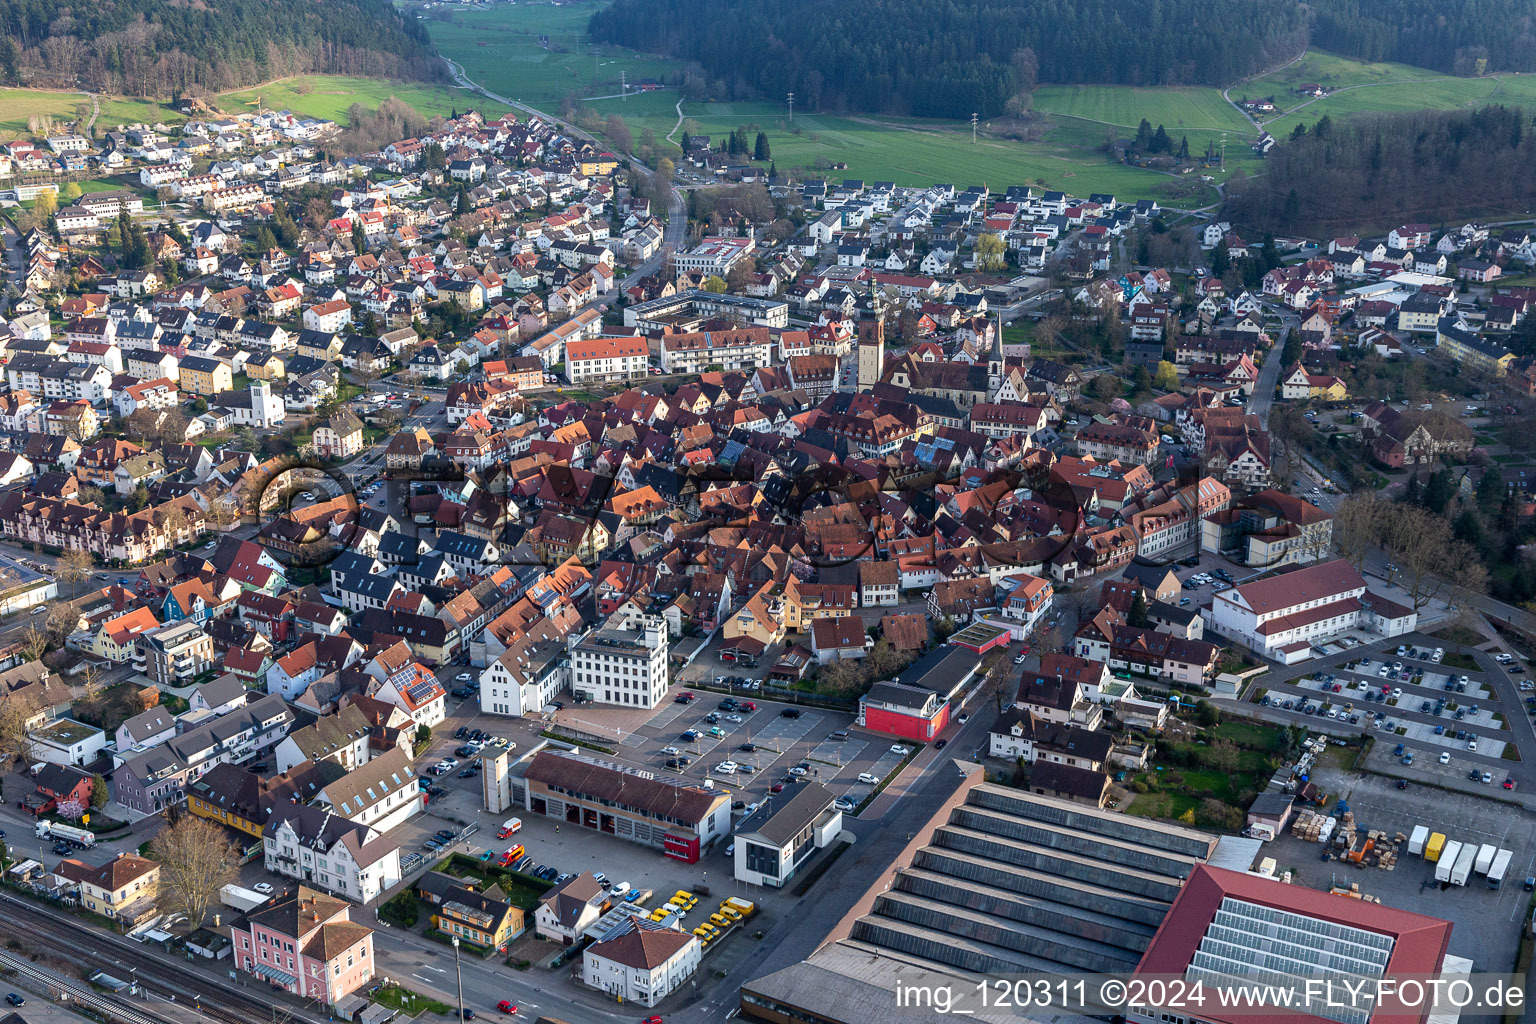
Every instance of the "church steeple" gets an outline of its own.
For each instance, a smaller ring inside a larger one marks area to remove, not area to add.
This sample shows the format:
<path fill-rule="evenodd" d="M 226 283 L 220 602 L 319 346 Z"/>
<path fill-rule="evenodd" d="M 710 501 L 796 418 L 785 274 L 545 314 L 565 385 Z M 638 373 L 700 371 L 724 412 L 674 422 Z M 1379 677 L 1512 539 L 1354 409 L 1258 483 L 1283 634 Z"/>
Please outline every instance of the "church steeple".
<path fill-rule="evenodd" d="M 994 397 L 1002 384 L 1004 373 L 1004 360 L 1002 346 L 1002 333 L 1003 325 L 1001 313 L 996 318 L 988 364 L 989 391 Z"/>

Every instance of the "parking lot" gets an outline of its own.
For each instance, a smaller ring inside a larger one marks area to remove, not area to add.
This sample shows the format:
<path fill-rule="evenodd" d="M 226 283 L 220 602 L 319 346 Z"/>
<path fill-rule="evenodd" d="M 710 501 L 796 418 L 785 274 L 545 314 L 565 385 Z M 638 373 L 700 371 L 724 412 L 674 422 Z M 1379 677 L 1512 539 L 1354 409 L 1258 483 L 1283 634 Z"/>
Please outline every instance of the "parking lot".
<path fill-rule="evenodd" d="M 1524 666 L 1507 653 L 1500 662 L 1493 653 L 1467 648 L 1449 653 L 1477 662 L 1476 669 L 1434 660 L 1436 647 L 1445 655 L 1445 642 L 1416 633 L 1351 649 L 1265 675 L 1255 695 L 1266 718 L 1302 724 L 1337 735 L 1361 733 L 1376 738 L 1371 767 L 1379 771 L 1400 768 L 1404 777 L 1441 779 L 1458 773 L 1464 780 L 1473 768 L 1489 773 L 1493 784 L 1501 785 L 1507 777 L 1516 788 L 1531 781 L 1526 752 L 1518 750 L 1511 719 L 1527 712 Z"/>
<path fill-rule="evenodd" d="M 1358 835 L 1372 829 L 1408 834 L 1419 824 L 1444 834 L 1448 840 L 1493 844 L 1514 854 L 1501 889 L 1489 889 L 1485 877 L 1474 874 L 1463 888 L 1434 883 L 1434 864 L 1408 852 L 1405 843 L 1394 870 L 1357 866 L 1340 860 L 1322 860 L 1323 848 L 1285 833 L 1265 845 L 1264 855 L 1277 858 L 1281 871 L 1290 870 L 1298 883 L 1321 889 L 1358 882 L 1363 893 L 1379 897 L 1384 904 L 1443 918 L 1454 923 L 1449 952 L 1474 960 L 1474 971 L 1507 972 L 1512 968 L 1530 894 L 1524 890 L 1523 879 L 1536 874 L 1536 818 L 1503 803 L 1475 795 L 1446 792 L 1412 784 L 1400 791 L 1392 779 L 1351 774 L 1320 767 L 1313 777 L 1329 794 L 1346 800 L 1356 817 Z"/>

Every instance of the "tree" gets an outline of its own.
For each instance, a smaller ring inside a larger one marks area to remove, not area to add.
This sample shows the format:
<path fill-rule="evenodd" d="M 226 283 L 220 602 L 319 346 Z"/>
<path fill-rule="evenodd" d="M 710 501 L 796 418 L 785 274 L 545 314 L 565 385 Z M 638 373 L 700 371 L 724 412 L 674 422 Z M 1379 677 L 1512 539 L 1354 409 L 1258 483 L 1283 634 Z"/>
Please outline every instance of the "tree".
<path fill-rule="evenodd" d="M 1153 139 L 1153 132 L 1149 121 L 1144 117 L 1140 122 L 1133 144 L 1133 148 L 1138 151 L 1147 151 Z"/>
<path fill-rule="evenodd" d="M 1224 239 L 1212 249 L 1210 261 L 1211 273 L 1218 277 L 1223 277 L 1226 273 L 1230 266 L 1230 255 Z"/>
<path fill-rule="evenodd" d="M 1108 402 L 1116 398 L 1121 397 L 1124 389 L 1123 382 L 1112 373 L 1101 373 L 1092 378 L 1087 387 L 1087 391 L 1091 397 L 1101 402 Z"/>
<path fill-rule="evenodd" d="M 40 709 L 36 699 L 23 691 L 11 694 L 0 702 L 0 766 L 15 761 L 30 762 L 34 743 L 29 734 L 29 724 L 38 714 Z"/>
<path fill-rule="evenodd" d="M 149 857 L 160 864 L 160 883 L 156 896 L 157 907 L 166 913 L 183 912 L 192 928 L 201 926 L 220 889 L 237 878 L 239 851 L 220 827 L 207 820 L 183 813 L 150 840 Z"/>
<path fill-rule="evenodd" d="M 49 648 L 49 638 L 47 633 L 35 625 L 29 625 L 23 630 L 19 643 L 21 644 L 23 657 L 28 661 L 40 661 Z"/>
<path fill-rule="evenodd" d="M 616 113 L 609 115 L 605 123 L 604 133 L 618 152 L 623 153 L 629 153 L 633 146 L 632 134 L 621 116 Z"/>
<path fill-rule="evenodd" d="M 1142 629 L 1150 628 L 1150 619 L 1143 590 L 1139 586 L 1135 591 L 1132 603 L 1128 613 L 1126 622 L 1131 628 Z"/>
<path fill-rule="evenodd" d="M 768 138 L 765 132 L 759 131 L 756 136 L 753 155 L 754 160 L 760 162 L 767 162 L 771 161 L 771 150 Z"/>
<path fill-rule="evenodd" d="M 69 585 L 71 589 L 71 599 L 77 594 L 79 584 L 89 578 L 94 568 L 94 557 L 87 551 L 78 548 L 67 550 L 58 558 L 55 567 L 55 577 L 58 582 Z"/>
<path fill-rule="evenodd" d="M 76 822 L 90 809 L 89 803 L 75 798 L 70 798 L 56 803 L 56 813 L 67 821 Z"/>
<path fill-rule="evenodd" d="M 351 231 L 351 240 L 354 251 L 359 254 L 365 252 L 367 248 L 366 241 L 366 235 L 360 222 L 354 220 Z"/>
<path fill-rule="evenodd" d="M 1001 271 L 1006 265 L 1006 247 L 1001 235 L 993 232 L 986 232 L 979 236 L 976 243 L 976 258 L 977 268 L 983 272 L 994 273 Z"/>
<path fill-rule="evenodd" d="M 87 661 L 82 664 L 80 673 L 82 693 L 85 700 L 89 701 L 94 699 L 101 691 L 104 674 L 101 669 L 93 662 Z"/>
<path fill-rule="evenodd" d="M 1161 360 L 1158 364 L 1153 380 L 1153 384 L 1157 389 L 1165 391 L 1178 391 L 1180 384 L 1177 368 L 1175 364 L 1166 360 Z"/>
<path fill-rule="evenodd" d="M 39 193 L 34 201 L 32 212 L 36 223 L 42 223 L 56 214 L 58 206 L 54 192 L 44 191 Z"/>
<path fill-rule="evenodd" d="M 110 796 L 106 782 L 101 775 L 97 774 L 92 776 L 92 790 L 90 800 L 91 809 L 99 809 L 103 807 L 109 802 Z"/>
<path fill-rule="evenodd" d="M 724 293 L 728 286 L 726 281 L 717 275 L 712 275 L 705 280 L 703 288 L 707 291 L 717 293 Z"/>
<path fill-rule="evenodd" d="M 418 726 L 415 735 L 415 746 L 417 750 L 424 750 L 431 741 L 432 735 L 432 729 L 428 726 L 423 724 Z"/>

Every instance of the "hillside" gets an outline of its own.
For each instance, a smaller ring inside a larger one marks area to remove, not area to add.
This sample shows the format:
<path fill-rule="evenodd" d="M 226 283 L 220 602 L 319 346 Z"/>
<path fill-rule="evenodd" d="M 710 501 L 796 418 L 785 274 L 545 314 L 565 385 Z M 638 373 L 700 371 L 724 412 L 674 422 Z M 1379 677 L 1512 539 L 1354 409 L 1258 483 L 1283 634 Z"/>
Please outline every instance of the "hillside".
<path fill-rule="evenodd" d="M 968 119 L 973 112 L 989 118 L 1023 102 L 1036 84 L 1230 85 L 1285 62 L 1312 44 L 1361 60 L 1401 62 L 1457 76 L 1536 70 L 1536 0 L 1166 0 L 1151 8 L 1116 0 L 1046 0 L 1025 4 L 991 0 L 853 0 L 838 5 L 807 0 L 618 0 L 589 21 L 592 38 L 695 62 L 701 70 L 678 81 L 693 98 L 716 100 L 762 98 L 778 101 L 794 91 L 797 109 L 844 110 Z"/>
<path fill-rule="evenodd" d="M 1314 18 L 1313 40 L 1331 50 L 1370 61 L 1395 61 L 1458 75 L 1472 75 L 1487 72 L 1536 70 L 1536 0 L 1324 0 L 1313 6 Z"/>
<path fill-rule="evenodd" d="M 1450 223 L 1495 212 L 1527 209 L 1536 187 L 1536 133 L 1527 129 L 1531 115 L 1522 109 L 1490 105 L 1471 111 L 1361 115 L 1342 122 L 1322 121 L 1302 134 L 1289 136 L 1270 152 L 1262 175 L 1228 182 L 1228 200 L 1221 213 L 1247 236 L 1266 231 L 1321 236 L 1350 229 L 1380 230 L 1405 221 Z"/>
<path fill-rule="evenodd" d="M 196 4 L 170 0 L 116 0 L 75 6 L 54 0 L 9 0 L 0 6 L 0 84 L 48 88 L 88 88 L 116 94 L 157 97 L 231 89 L 305 72 L 437 80 L 445 74 L 423 26 L 397 13 L 388 0 L 264 0 L 259 4 L 234 0 L 204 0 Z"/>
<path fill-rule="evenodd" d="M 1041 83 L 1117 83 L 1137 85 L 1224 84 L 1261 71 L 1298 54 L 1307 42 L 1304 11 L 1291 0 L 1164 0 L 1152 9 L 1115 0 L 1043 0 L 1025 5 L 999 0 L 852 0 L 837 5 L 808 0 L 618 0 L 611 8 L 594 14 L 589 25 L 592 38 L 698 62 L 708 79 L 682 83 L 685 89 L 713 99 L 796 96 L 796 109 L 838 109 L 966 119 L 974 112 L 986 118 L 1005 112 L 1011 98 Z"/>

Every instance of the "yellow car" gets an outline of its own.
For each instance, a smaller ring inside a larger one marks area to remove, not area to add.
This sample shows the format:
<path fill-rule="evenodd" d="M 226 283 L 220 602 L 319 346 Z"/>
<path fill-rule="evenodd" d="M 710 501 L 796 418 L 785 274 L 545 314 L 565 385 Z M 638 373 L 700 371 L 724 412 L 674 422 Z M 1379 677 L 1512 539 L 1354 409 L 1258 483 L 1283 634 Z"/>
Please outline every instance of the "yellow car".
<path fill-rule="evenodd" d="M 720 909 L 719 913 L 733 922 L 740 922 L 743 916 L 733 908 L 727 905 L 722 905 Z"/>
<path fill-rule="evenodd" d="M 693 934 L 698 938 L 706 940 L 710 938 L 710 934 L 702 924 L 700 927 L 694 929 Z"/>
<path fill-rule="evenodd" d="M 714 913 L 709 917 L 709 922 L 723 929 L 730 927 L 730 922 L 726 917 L 719 913 Z"/>

